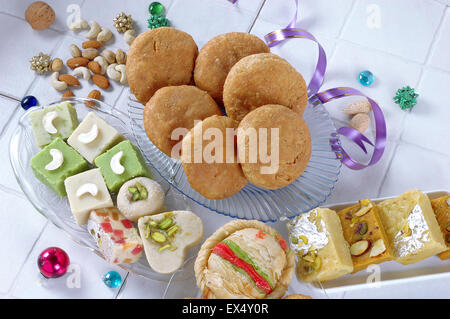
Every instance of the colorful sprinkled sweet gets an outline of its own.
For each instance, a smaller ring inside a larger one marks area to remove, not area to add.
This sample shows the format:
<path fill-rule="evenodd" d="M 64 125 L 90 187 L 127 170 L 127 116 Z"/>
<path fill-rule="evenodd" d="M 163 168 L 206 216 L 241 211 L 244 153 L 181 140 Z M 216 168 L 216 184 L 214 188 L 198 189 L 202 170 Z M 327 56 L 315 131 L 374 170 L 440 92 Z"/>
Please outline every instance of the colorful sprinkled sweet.
<path fill-rule="evenodd" d="M 106 208 L 93 210 L 90 214 L 87 226 L 89 232 L 96 242 L 105 259 L 111 264 L 130 263 L 136 262 L 141 257 L 143 249 L 142 241 L 138 234 L 137 230 L 130 221 L 125 218 L 115 207 Z"/>

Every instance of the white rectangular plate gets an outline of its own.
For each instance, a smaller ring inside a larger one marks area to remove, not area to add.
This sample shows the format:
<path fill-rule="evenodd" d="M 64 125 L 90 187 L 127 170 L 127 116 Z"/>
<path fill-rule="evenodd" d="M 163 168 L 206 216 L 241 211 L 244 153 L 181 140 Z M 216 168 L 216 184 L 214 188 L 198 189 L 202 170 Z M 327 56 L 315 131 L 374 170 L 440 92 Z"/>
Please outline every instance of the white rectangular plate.
<path fill-rule="evenodd" d="M 412 282 L 438 278 L 450 282 L 450 260 L 441 260 L 436 255 L 420 262 L 406 266 L 394 261 L 387 262 L 375 265 L 381 267 L 377 269 L 376 267 L 362 270 L 354 274 L 349 274 L 336 279 L 319 284 L 313 284 L 317 288 L 322 288 L 332 293 L 365 288 L 375 284 L 381 287 L 400 282 Z M 438 191 L 424 192 L 429 196 L 430 200 L 446 195 L 450 192 L 443 190 Z M 325 206 L 331 209 L 337 211 L 349 206 L 356 204 L 358 202 L 349 202 L 335 205 Z M 373 283 L 374 273 L 379 270 L 380 282 Z M 395 196 L 391 197 L 372 199 L 376 204 L 384 200 L 397 197 Z"/>

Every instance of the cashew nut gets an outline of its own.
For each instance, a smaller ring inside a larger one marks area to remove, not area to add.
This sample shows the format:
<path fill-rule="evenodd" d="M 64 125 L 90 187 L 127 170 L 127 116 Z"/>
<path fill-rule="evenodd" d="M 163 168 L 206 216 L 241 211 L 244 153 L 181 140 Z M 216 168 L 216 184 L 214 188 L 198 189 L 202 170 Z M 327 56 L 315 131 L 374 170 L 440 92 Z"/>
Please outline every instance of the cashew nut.
<path fill-rule="evenodd" d="M 52 158 L 52 161 L 48 163 L 45 167 L 46 170 L 51 171 L 58 169 L 63 163 L 64 161 L 64 157 L 62 152 L 58 149 L 53 148 L 49 150 L 49 152 Z"/>
<path fill-rule="evenodd" d="M 92 142 L 97 138 L 99 130 L 97 124 L 94 124 L 88 132 L 79 134 L 78 137 L 78 141 L 79 141 L 84 144 L 88 144 Z"/>
<path fill-rule="evenodd" d="M 135 38 L 135 30 L 133 29 L 129 29 L 131 30 L 127 30 L 124 34 L 124 38 L 123 36 L 125 42 L 129 45 L 131 45 Z"/>
<path fill-rule="evenodd" d="M 123 155 L 123 151 L 120 151 L 113 156 L 112 157 L 110 161 L 110 165 L 111 169 L 116 175 L 120 175 L 124 173 L 125 169 L 125 168 L 120 162 Z"/>
<path fill-rule="evenodd" d="M 126 84 L 127 82 L 126 70 L 126 66 L 124 64 L 120 64 L 116 66 L 115 65 L 115 70 L 120 72 L 121 74 L 120 83 L 122 84 Z"/>
<path fill-rule="evenodd" d="M 97 36 L 97 41 L 105 42 L 109 41 L 112 37 L 112 33 L 110 29 L 102 27 L 100 34 L 99 32 Z"/>
<path fill-rule="evenodd" d="M 58 80 L 59 74 L 59 72 L 54 72 L 50 77 L 50 82 L 53 87 L 57 90 L 59 91 L 63 91 L 67 89 L 68 86 L 66 82 L 60 81 Z"/>
<path fill-rule="evenodd" d="M 76 192 L 76 196 L 79 198 L 88 193 L 90 193 L 91 196 L 95 197 L 98 193 L 98 188 L 96 184 L 91 183 L 87 183 L 82 185 L 81 185 Z"/>
<path fill-rule="evenodd" d="M 83 66 L 82 66 L 75 68 L 73 71 L 73 75 L 77 77 L 83 77 L 83 79 L 88 80 L 91 78 L 91 74 L 88 68 Z"/>
<path fill-rule="evenodd" d="M 121 73 L 114 68 L 118 65 L 116 63 L 112 63 L 114 64 L 110 64 L 107 68 L 107 70 L 106 72 L 109 78 L 115 81 L 120 81 L 121 77 Z"/>
<path fill-rule="evenodd" d="M 74 21 L 71 23 L 68 22 L 68 26 L 70 30 L 75 31 L 81 30 L 83 29 L 87 29 L 89 26 L 88 22 L 86 20 L 80 19 L 76 21 Z"/>
<path fill-rule="evenodd" d="M 85 37 L 89 39 L 95 39 L 100 32 L 101 30 L 100 25 L 95 21 L 90 21 L 90 29 L 88 32 Z"/>
<path fill-rule="evenodd" d="M 108 65 L 108 63 L 106 59 L 102 56 L 98 56 L 93 60 L 96 62 L 101 66 L 101 70 L 100 74 L 104 75 L 106 72 Z"/>

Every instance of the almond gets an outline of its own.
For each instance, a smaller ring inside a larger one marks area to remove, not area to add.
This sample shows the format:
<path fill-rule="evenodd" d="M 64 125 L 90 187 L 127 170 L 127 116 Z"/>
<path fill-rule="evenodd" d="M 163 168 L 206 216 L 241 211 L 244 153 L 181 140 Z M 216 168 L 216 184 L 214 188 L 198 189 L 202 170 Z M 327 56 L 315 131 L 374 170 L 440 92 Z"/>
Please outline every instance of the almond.
<path fill-rule="evenodd" d="M 99 100 L 100 100 L 101 96 L 101 92 L 97 90 L 93 90 L 88 94 L 88 98 Z M 86 100 L 85 105 L 89 107 L 93 107 L 95 106 L 95 102 L 91 101 L 87 101 Z"/>
<path fill-rule="evenodd" d="M 68 86 L 78 86 L 80 85 L 80 81 L 79 83 L 78 79 L 71 75 L 67 74 L 61 74 L 60 76 L 59 74 L 58 80 L 61 81 L 65 82 Z"/>
<path fill-rule="evenodd" d="M 369 212 L 372 207 L 373 207 L 370 201 L 368 205 L 364 205 L 361 201 L 361 207 L 355 214 L 355 216 L 360 217 L 364 215 Z"/>
<path fill-rule="evenodd" d="M 368 250 L 370 242 L 366 240 L 360 240 L 351 245 L 350 249 L 351 255 L 355 256 L 359 256 L 363 254 Z"/>
<path fill-rule="evenodd" d="M 94 74 L 92 77 L 93 82 L 100 88 L 105 89 L 106 89 L 110 86 L 109 81 L 105 76 L 97 74 Z"/>
<path fill-rule="evenodd" d="M 378 256 L 384 252 L 385 250 L 386 252 L 386 247 L 384 243 L 383 239 L 379 238 L 381 239 L 376 240 L 373 245 L 371 250 L 370 253 L 369 257 L 374 257 Z"/>
<path fill-rule="evenodd" d="M 350 103 L 343 109 L 343 113 L 345 114 L 352 115 L 360 113 L 367 113 L 371 111 L 371 106 L 370 102 L 366 99 L 362 99 L 362 100 L 355 101 L 351 103 Z"/>
<path fill-rule="evenodd" d="M 66 90 L 62 96 L 62 100 L 65 100 L 65 98 L 72 97 L 74 97 L 75 96 L 72 90 Z"/>
<path fill-rule="evenodd" d="M 102 68 L 100 64 L 98 62 L 94 61 L 90 61 L 88 64 L 88 68 L 94 73 L 97 74 L 101 74 Z"/>
<path fill-rule="evenodd" d="M 99 41 L 94 40 L 90 40 L 82 43 L 82 48 L 85 49 L 92 48 L 97 49 L 102 47 L 103 45 L 103 43 Z"/>
<path fill-rule="evenodd" d="M 82 57 L 76 57 L 69 59 L 66 63 L 69 68 L 74 69 L 80 66 L 87 66 L 89 62 L 89 59 Z"/>
<path fill-rule="evenodd" d="M 357 130 L 362 133 L 363 133 L 366 131 L 370 124 L 370 118 L 367 114 L 363 113 L 359 113 L 355 115 L 354 115 L 350 122 L 350 127 L 351 127 Z"/>

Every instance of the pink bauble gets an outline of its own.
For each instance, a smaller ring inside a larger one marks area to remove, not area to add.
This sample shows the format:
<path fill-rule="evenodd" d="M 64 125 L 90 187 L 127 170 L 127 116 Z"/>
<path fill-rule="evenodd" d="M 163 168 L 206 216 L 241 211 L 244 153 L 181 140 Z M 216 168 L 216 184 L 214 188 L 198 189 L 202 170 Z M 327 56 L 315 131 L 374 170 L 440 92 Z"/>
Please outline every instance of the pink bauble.
<path fill-rule="evenodd" d="M 43 276 L 47 278 L 57 278 L 64 275 L 67 271 L 68 267 L 70 263 L 69 257 L 65 251 L 57 247 L 50 247 L 42 251 L 37 260 L 39 269 Z"/>

